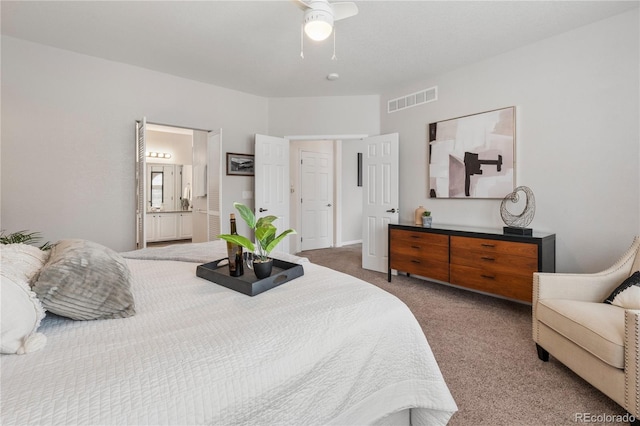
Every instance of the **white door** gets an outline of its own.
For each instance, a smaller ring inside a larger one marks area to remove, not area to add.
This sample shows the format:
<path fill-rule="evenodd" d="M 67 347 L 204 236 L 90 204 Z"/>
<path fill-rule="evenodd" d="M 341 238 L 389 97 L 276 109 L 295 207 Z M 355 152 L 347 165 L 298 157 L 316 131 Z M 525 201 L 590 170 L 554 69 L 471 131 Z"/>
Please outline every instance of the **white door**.
<path fill-rule="evenodd" d="M 279 234 L 290 227 L 289 192 L 290 181 L 289 176 L 289 139 L 255 134 L 255 158 L 254 183 L 255 214 L 257 218 L 272 215 L 278 218 L 274 223 L 277 228 Z M 290 249 L 289 238 L 285 238 L 275 249 L 289 254 Z"/>
<path fill-rule="evenodd" d="M 399 189 L 399 163 L 399 140 L 398 133 L 393 134 L 376 136 L 364 139 L 365 145 L 363 159 L 363 219 L 362 268 L 382 272 L 388 272 L 388 223 L 398 223 Z"/>
<path fill-rule="evenodd" d="M 222 156 L 221 152 L 221 137 L 222 129 L 219 129 L 218 133 L 213 132 L 209 132 L 207 144 L 207 221 L 207 229 L 208 241 L 216 240 L 218 235 L 221 234 L 221 201 L 222 197 L 221 190 L 221 160 Z"/>
<path fill-rule="evenodd" d="M 307 250 L 331 247 L 333 243 L 333 180 L 332 159 L 330 153 L 301 151 L 300 184 L 301 188 L 300 207 L 301 228 L 300 232 L 301 242 L 301 250 Z"/>

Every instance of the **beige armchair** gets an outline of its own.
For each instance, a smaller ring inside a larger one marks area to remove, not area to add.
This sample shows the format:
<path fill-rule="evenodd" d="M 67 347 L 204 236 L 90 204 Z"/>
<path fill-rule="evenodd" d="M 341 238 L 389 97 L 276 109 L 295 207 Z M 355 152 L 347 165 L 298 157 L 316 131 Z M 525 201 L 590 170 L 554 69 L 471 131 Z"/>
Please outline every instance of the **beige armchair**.
<path fill-rule="evenodd" d="M 640 418 L 640 310 L 628 310 L 602 302 L 632 273 L 640 268 L 640 237 L 636 237 L 631 247 L 613 266 L 599 273 L 587 274 L 534 273 L 532 306 L 533 336 L 538 352 L 538 357 L 543 361 L 548 361 L 550 354 L 592 385 L 616 402 L 636 418 Z"/>

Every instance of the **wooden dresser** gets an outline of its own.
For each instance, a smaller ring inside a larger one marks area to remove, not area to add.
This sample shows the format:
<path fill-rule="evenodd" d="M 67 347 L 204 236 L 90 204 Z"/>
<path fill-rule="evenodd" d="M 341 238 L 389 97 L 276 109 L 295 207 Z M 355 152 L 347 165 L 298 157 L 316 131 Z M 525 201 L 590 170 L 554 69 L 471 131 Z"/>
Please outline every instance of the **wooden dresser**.
<path fill-rule="evenodd" d="M 532 299 L 532 281 L 534 272 L 555 272 L 555 234 L 541 233 L 534 232 L 532 236 L 503 234 L 502 229 L 493 229 L 447 226 L 440 226 L 436 228 L 424 228 L 420 225 L 404 224 L 389 224 L 389 259 L 388 280 L 391 281 L 391 269 L 452 284 L 458 286 L 511 299 L 530 303 Z"/>

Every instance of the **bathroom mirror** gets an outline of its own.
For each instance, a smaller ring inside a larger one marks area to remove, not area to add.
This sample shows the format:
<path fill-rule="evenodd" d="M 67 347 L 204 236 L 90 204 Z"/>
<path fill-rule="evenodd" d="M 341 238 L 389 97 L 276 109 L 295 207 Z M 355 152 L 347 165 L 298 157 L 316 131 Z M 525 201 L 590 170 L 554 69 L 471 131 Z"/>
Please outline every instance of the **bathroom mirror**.
<path fill-rule="evenodd" d="M 190 173 L 190 169 L 181 164 L 176 164 L 168 163 L 164 164 L 156 163 L 147 163 L 147 186 L 146 195 L 147 211 L 164 211 L 168 212 L 173 211 L 188 211 L 190 206 L 189 199 L 184 199 L 184 191 L 190 184 L 191 178 Z M 185 176 L 185 170 L 190 174 Z"/>
<path fill-rule="evenodd" d="M 163 199 L 163 181 L 164 171 L 152 171 L 151 174 L 150 185 L 151 183 L 150 194 L 150 205 L 151 209 L 160 208 L 162 207 Z"/>

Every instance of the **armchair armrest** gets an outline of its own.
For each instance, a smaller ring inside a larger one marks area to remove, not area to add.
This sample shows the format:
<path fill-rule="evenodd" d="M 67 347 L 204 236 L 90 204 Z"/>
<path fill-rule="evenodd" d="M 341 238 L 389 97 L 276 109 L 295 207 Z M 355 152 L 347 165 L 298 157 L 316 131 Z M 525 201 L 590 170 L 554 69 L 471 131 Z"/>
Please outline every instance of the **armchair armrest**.
<path fill-rule="evenodd" d="M 534 306 L 538 299 L 557 298 L 596 302 L 602 302 L 616 286 L 622 283 L 629 275 L 640 246 L 640 237 L 636 237 L 631 246 L 620 259 L 604 271 L 590 274 L 534 273 L 533 280 L 533 302 Z"/>
<path fill-rule="evenodd" d="M 625 335 L 624 339 L 625 347 L 625 364 L 624 368 L 625 378 L 625 409 L 636 418 L 640 418 L 640 385 L 639 381 L 640 367 L 640 310 L 625 310 Z"/>

